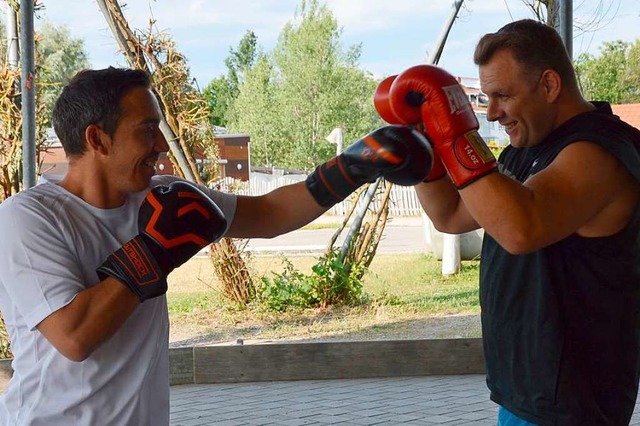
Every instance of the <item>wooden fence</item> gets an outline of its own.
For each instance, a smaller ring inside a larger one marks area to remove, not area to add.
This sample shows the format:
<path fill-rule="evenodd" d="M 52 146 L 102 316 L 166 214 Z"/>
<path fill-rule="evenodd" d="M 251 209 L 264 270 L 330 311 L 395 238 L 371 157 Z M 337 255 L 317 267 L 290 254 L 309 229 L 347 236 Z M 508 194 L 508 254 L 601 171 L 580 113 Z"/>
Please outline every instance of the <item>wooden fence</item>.
<path fill-rule="evenodd" d="M 243 195 L 261 195 L 271 191 L 281 186 L 303 181 L 307 177 L 304 175 L 288 175 L 276 177 L 269 175 L 265 175 L 252 173 L 251 178 L 248 182 L 243 182 L 232 178 L 228 178 L 216 185 L 222 189 Z M 390 216 L 419 216 L 422 210 L 413 187 L 405 187 L 393 185 L 390 196 L 389 211 Z M 349 210 L 354 200 L 351 197 L 329 209 L 329 214 L 341 216 L 346 214 Z M 379 207 L 379 201 L 378 199 L 373 202 L 375 208 Z"/>

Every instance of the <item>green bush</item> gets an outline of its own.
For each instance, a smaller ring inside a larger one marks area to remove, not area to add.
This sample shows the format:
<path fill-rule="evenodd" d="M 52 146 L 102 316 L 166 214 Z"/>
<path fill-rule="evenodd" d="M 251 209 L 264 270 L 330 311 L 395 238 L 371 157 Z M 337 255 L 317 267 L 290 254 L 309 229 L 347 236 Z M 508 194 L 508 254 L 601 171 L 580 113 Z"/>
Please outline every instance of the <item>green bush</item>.
<path fill-rule="evenodd" d="M 361 301 L 362 294 L 362 282 L 361 278 L 364 274 L 366 268 L 364 265 L 356 264 L 345 265 L 339 258 L 339 250 L 332 250 L 320 258 L 317 264 L 311 268 L 316 279 L 316 286 L 315 288 L 320 305 L 324 307 L 331 305 L 354 305 Z"/>
<path fill-rule="evenodd" d="M 312 274 L 306 275 L 295 269 L 291 261 L 285 258 L 283 261 L 284 269 L 283 273 L 273 273 L 273 277 L 261 276 L 261 285 L 258 290 L 258 302 L 271 310 L 282 311 L 293 308 L 327 307 L 331 305 L 355 305 L 361 301 L 362 293 L 362 283 L 361 278 L 365 267 L 360 265 L 352 266 L 346 265 L 341 261 L 337 250 L 333 250 L 318 259 L 318 263 L 312 266 Z"/>
<path fill-rule="evenodd" d="M 289 259 L 283 258 L 283 273 L 273 273 L 273 277 L 262 276 L 260 279 L 261 284 L 257 291 L 257 299 L 260 304 L 264 305 L 267 309 L 277 311 L 284 311 L 290 308 L 298 307 L 301 308 L 313 306 L 317 305 L 317 300 L 314 294 L 312 281 L 313 277 L 307 276 L 295 269 L 295 268 Z"/>

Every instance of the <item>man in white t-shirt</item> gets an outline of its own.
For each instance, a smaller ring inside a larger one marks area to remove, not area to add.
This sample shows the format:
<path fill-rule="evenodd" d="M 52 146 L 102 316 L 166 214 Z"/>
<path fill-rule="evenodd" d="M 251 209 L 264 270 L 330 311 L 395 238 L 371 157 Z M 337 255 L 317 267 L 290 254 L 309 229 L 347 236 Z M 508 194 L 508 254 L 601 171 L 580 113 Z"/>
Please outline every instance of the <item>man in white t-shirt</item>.
<path fill-rule="evenodd" d="M 237 196 L 197 187 L 174 176 L 154 176 L 154 166 L 160 153 L 168 151 L 168 144 L 159 129 L 161 111 L 145 71 L 111 68 L 79 72 L 64 89 L 53 110 L 53 125 L 69 160 L 69 172 L 63 177 L 45 176 L 36 187 L 20 192 L 0 205 L 0 306 L 11 341 L 14 374 L 5 393 L 0 396 L 0 425 L 140 425 L 161 426 L 169 424 L 168 341 L 168 315 L 165 295 L 167 273 L 196 253 L 198 248 L 224 235 L 237 238 L 277 236 L 306 224 L 364 184 L 382 176 L 403 185 L 419 183 L 429 172 L 432 163 L 430 146 L 421 134 L 405 127 L 387 125 L 351 145 L 345 153 L 318 167 L 305 182 L 282 187 L 260 197 Z"/>

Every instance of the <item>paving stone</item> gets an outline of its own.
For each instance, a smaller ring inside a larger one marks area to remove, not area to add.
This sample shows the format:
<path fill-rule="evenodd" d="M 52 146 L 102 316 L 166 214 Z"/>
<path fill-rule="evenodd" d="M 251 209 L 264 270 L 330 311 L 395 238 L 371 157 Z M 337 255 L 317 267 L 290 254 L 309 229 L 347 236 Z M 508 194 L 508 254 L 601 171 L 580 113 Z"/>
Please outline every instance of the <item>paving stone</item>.
<path fill-rule="evenodd" d="M 342 380 L 327 380 L 222 384 L 183 385 L 171 387 L 171 426 L 193 426 L 218 425 L 227 426 L 260 425 L 264 426 L 331 425 L 378 426 L 386 425 L 459 426 L 496 426 L 497 405 L 489 400 L 489 394 L 484 375 L 463 375 L 459 376 L 432 376 Z M 640 426 L 640 401 L 630 425 Z"/>

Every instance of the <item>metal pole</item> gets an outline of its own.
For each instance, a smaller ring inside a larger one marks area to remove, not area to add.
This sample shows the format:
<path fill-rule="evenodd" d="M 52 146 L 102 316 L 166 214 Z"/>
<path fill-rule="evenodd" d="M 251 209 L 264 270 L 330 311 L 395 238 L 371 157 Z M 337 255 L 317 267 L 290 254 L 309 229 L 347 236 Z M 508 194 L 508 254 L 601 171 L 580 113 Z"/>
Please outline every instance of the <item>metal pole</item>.
<path fill-rule="evenodd" d="M 379 185 L 381 178 L 378 178 L 375 182 L 371 183 L 369 187 L 362 197 L 362 204 L 359 205 L 355 215 L 354 220 L 342 244 L 338 260 L 343 261 L 354 238 L 361 226 L 364 217 L 367 211 L 369 205 L 372 201 L 375 195 L 375 193 Z"/>
<path fill-rule="evenodd" d="M 451 13 L 444 25 L 439 37 L 435 44 L 433 52 L 429 56 L 426 63 L 435 65 L 438 64 L 440 57 L 442 53 L 448 37 L 450 31 L 456 18 L 463 3 L 463 0 L 455 0 L 452 5 L 453 8 Z"/>
<path fill-rule="evenodd" d="M 33 11 L 33 0 L 20 0 L 20 15 L 21 21 L 20 30 L 22 67 L 21 78 L 22 100 L 22 135 L 23 141 L 22 145 L 23 167 L 23 190 L 35 186 L 36 178 L 35 127 L 35 67 L 34 60 L 35 52 Z"/>
<path fill-rule="evenodd" d="M 558 0 L 557 12 L 558 12 L 556 29 L 562 38 L 570 58 L 573 58 L 573 0 Z"/>
<path fill-rule="evenodd" d="M 7 29 L 6 27 L 7 41 L 8 64 L 11 69 L 17 69 L 19 65 L 19 44 L 16 11 L 11 7 L 7 5 Z"/>

